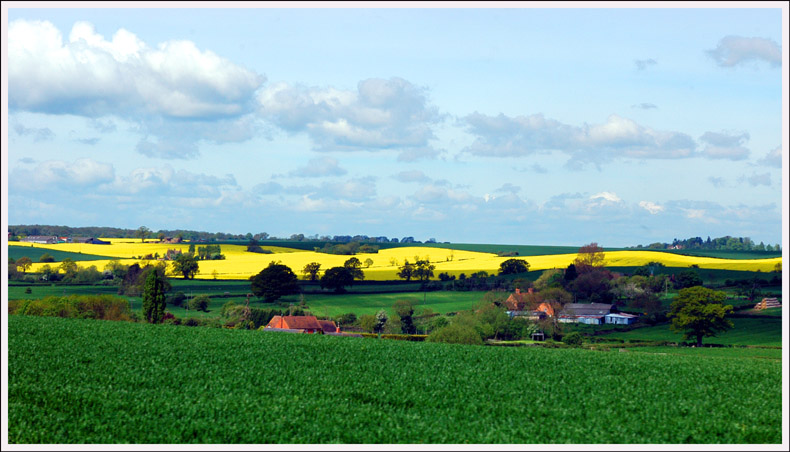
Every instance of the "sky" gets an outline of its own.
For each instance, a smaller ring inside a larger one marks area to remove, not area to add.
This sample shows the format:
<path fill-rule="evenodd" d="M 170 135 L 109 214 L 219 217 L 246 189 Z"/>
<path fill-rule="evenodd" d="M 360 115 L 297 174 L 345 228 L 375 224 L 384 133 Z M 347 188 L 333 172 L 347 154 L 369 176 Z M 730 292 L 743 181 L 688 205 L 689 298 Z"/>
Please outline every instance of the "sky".
<path fill-rule="evenodd" d="M 696 237 L 744 236 L 769 245 L 783 243 L 783 162 L 788 154 L 785 56 L 787 5 L 781 2 L 757 3 L 758 7 L 723 8 L 712 2 L 678 9 L 679 2 L 627 9 L 601 3 L 593 7 L 544 8 L 529 4 L 443 4 L 440 8 L 384 7 L 379 4 L 270 8 L 250 3 L 212 8 L 159 8 L 51 7 L 47 4 L 4 2 L 3 78 L 6 82 L 3 149 L 7 223 L 190 230 L 278 236 L 369 235 L 464 243 L 631 246 Z"/>

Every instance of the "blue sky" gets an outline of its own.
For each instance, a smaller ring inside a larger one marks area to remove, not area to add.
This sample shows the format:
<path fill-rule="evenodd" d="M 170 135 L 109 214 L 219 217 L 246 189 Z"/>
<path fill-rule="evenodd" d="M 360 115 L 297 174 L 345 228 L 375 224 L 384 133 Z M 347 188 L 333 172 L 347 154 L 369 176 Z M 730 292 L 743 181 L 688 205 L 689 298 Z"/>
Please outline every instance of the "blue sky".
<path fill-rule="evenodd" d="M 7 9 L 4 64 L 8 79 L 6 177 L 8 223 L 200 230 L 213 232 L 324 235 L 364 235 L 479 243 L 625 246 L 697 236 L 745 236 L 767 244 L 782 243 L 782 158 L 788 156 L 783 114 L 782 3 L 767 3 L 774 8 L 584 8 L 398 8 L 186 9 L 14 8 Z"/>

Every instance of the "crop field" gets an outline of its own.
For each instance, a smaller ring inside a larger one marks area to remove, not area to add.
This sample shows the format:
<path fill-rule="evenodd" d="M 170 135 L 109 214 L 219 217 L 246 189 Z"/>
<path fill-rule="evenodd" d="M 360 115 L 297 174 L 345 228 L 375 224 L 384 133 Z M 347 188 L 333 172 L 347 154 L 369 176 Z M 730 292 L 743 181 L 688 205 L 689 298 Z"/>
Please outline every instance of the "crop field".
<path fill-rule="evenodd" d="M 654 354 L 690 356 L 706 358 L 713 357 L 742 359 L 746 358 L 755 359 L 761 359 L 781 361 L 782 357 L 782 348 L 746 347 L 714 347 L 710 348 L 706 347 L 698 348 L 692 347 L 650 346 L 629 348 L 628 351 L 638 353 L 650 353 Z"/>
<path fill-rule="evenodd" d="M 443 272 L 456 276 L 482 271 L 492 274 L 497 272 L 501 263 L 511 257 L 501 257 L 491 253 L 433 247 L 416 246 L 383 249 L 376 253 L 356 255 L 362 263 L 369 259 L 373 262 L 364 268 L 366 280 L 397 280 L 398 267 L 406 260 L 427 259 L 435 266 L 434 277 Z M 223 260 L 207 260 L 199 262 L 199 272 L 196 277 L 202 279 L 246 279 L 258 273 L 272 261 L 278 261 L 286 265 L 299 275 L 306 264 L 317 261 L 325 269 L 342 265 L 351 256 L 335 255 L 277 247 L 268 247 L 274 254 L 248 253 L 244 245 L 222 245 L 222 252 L 227 258 Z M 613 267 L 633 267 L 645 265 L 654 261 L 663 263 L 667 267 L 688 267 L 695 265 L 702 269 L 711 269 L 770 272 L 782 261 L 780 257 L 761 259 L 723 259 L 710 257 L 690 256 L 654 251 L 631 250 L 606 252 L 606 265 Z M 187 244 L 163 244 L 155 242 L 143 243 L 129 239 L 110 239 L 112 245 L 73 244 L 35 245 L 37 247 L 68 252 L 106 256 L 108 260 L 98 260 L 89 262 L 101 269 L 112 259 L 119 259 L 126 264 L 137 262 L 140 256 L 158 253 L 163 256 L 169 249 L 188 250 Z M 529 263 L 532 271 L 567 267 L 578 255 L 574 253 L 523 256 Z M 31 271 L 38 271 L 42 264 L 33 264 Z M 22 246 L 11 241 L 9 247 Z"/>
<path fill-rule="evenodd" d="M 742 345 L 765 346 L 782 346 L 782 318 L 731 318 L 735 327 L 716 336 L 703 339 L 703 344 Z M 634 339 L 678 342 L 682 341 L 682 334 L 671 331 L 668 324 L 640 328 L 625 332 L 608 333 L 606 337 L 628 340 Z"/>
<path fill-rule="evenodd" d="M 351 444 L 458 443 L 530 444 L 537 443 L 625 443 L 780 444 L 782 439 L 782 367 L 778 360 L 605 352 L 576 349 L 506 348 L 405 342 L 355 338 L 40 317 L 12 316 L 8 317 L 8 443 L 187 443 L 242 444 L 347 443 Z"/>

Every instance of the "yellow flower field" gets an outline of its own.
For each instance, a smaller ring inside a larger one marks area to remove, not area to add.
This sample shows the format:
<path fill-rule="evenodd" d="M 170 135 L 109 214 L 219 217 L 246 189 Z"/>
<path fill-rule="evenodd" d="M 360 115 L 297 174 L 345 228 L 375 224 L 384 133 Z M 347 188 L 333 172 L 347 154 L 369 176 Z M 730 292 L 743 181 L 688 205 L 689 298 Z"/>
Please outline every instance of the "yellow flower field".
<path fill-rule="evenodd" d="M 427 259 L 435 266 L 434 275 L 445 272 L 451 275 L 469 274 L 479 271 L 496 274 L 501 263 L 512 257 L 500 257 L 496 254 L 428 247 L 401 247 L 381 250 L 374 254 L 356 254 L 357 258 L 362 262 L 366 280 L 396 280 L 398 269 L 406 260 Z M 262 247 L 270 250 L 275 254 L 260 254 L 246 252 L 246 245 L 221 245 L 222 254 L 226 256 L 225 260 L 199 261 L 199 272 L 195 277 L 201 279 L 246 279 L 258 273 L 272 261 L 277 261 L 289 267 L 301 278 L 303 266 L 312 262 L 319 262 L 322 270 L 341 265 L 352 256 L 335 255 L 277 247 Z M 606 251 L 604 263 L 608 266 L 641 266 L 653 261 L 660 262 L 669 267 L 688 267 L 695 264 L 701 268 L 772 272 L 776 264 L 781 262 L 781 258 L 761 259 L 725 259 L 679 255 L 657 251 Z M 112 259 L 119 259 L 125 264 L 153 262 L 140 260 L 136 257 L 158 253 L 162 256 L 170 249 L 188 250 L 189 244 L 163 244 L 156 242 L 141 243 L 139 239 L 103 239 L 111 241 L 111 245 L 76 244 L 34 245 L 34 247 L 79 253 L 107 256 L 108 260 L 86 261 L 76 261 L 82 267 L 96 266 L 100 271 Z M 553 268 L 565 268 L 576 258 L 576 254 L 549 255 L 516 257 L 530 262 L 530 270 L 543 270 Z M 37 271 L 45 264 L 35 263 L 30 270 Z M 10 242 L 9 246 L 31 246 L 26 243 Z M 373 260 L 369 268 L 364 265 L 367 259 Z"/>

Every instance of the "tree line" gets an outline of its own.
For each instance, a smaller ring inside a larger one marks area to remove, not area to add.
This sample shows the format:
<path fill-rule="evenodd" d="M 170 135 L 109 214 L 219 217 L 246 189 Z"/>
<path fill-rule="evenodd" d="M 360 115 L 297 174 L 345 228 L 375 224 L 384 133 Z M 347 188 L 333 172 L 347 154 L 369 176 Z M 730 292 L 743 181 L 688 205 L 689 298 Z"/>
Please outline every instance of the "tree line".
<path fill-rule="evenodd" d="M 652 243 L 646 246 L 640 245 L 630 248 L 643 249 L 679 249 L 702 250 L 720 250 L 743 251 L 758 251 L 777 252 L 781 251 L 781 244 L 770 245 L 761 241 L 758 245 L 750 237 L 733 237 L 729 235 L 712 239 L 709 235 L 705 241 L 700 237 L 693 237 L 681 240 L 675 238 L 671 243 L 657 242 Z"/>

